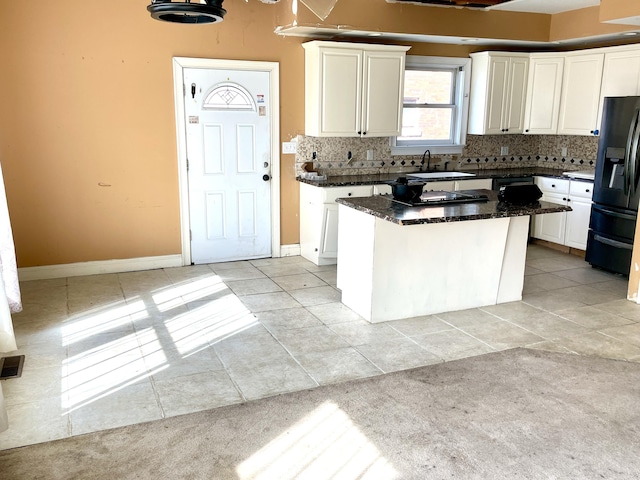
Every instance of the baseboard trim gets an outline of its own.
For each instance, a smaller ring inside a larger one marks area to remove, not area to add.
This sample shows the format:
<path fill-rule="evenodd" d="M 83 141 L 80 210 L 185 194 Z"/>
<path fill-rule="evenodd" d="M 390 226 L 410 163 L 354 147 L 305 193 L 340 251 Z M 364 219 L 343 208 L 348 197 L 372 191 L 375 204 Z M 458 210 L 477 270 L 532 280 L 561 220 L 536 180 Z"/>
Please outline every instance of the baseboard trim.
<path fill-rule="evenodd" d="M 19 281 L 24 281 L 48 279 L 90 275 L 112 273 L 118 273 L 147 270 L 162 268 L 178 267 L 183 265 L 180 253 L 175 255 L 156 256 L 125 259 L 120 259 L 101 261 L 94 261 L 55 265 L 18 268 Z"/>
<path fill-rule="evenodd" d="M 294 256 L 299 256 L 301 253 L 301 249 L 299 244 L 293 244 L 289 245 L 281 245 L 281 257 Z"/>

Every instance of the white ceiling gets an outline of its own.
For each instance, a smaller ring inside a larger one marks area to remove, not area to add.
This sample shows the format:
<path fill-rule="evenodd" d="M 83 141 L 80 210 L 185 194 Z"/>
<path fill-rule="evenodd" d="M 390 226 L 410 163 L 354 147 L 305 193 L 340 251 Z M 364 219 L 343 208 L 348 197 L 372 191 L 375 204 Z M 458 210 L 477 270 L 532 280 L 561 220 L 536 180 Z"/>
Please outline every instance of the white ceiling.
<path fill-rule="evenodd" d="M 600 5 L 600 0 L 512 0 L 508 2 L 488 8 L 487 10 L 497 10 L 532 13 L 553 14 Z"/>

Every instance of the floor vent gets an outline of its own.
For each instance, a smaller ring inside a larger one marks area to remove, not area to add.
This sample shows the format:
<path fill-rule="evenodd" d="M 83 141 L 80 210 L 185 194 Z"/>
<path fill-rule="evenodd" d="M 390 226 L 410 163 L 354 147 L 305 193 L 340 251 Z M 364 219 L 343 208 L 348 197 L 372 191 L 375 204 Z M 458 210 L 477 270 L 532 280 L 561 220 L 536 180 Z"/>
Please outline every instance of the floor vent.
<path fill-rule="evenodd" d="M 25 357 L 24 355 L 18 355 L 20 356 L 15 356 L 0 358 L 0 380 L 12 379 L 13 378 L 18 378 L 21 376 Z"/>

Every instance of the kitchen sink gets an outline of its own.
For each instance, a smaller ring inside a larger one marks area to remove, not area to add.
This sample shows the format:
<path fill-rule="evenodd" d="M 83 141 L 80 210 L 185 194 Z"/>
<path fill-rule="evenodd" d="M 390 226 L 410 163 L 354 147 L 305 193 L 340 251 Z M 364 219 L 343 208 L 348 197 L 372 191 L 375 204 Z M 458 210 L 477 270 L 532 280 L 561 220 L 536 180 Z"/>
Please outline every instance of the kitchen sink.
<path fill-rule="evenodd" d="M 438 172 L 424 172 L 407 174 L 406 176 L 409 177 L 429 179 L 436 178 L 443 178 L 462 177 L 475 176 L 475 174 L 473 173 L 458 172 L 452 171 L 451 172 L 445 171 Z"/>

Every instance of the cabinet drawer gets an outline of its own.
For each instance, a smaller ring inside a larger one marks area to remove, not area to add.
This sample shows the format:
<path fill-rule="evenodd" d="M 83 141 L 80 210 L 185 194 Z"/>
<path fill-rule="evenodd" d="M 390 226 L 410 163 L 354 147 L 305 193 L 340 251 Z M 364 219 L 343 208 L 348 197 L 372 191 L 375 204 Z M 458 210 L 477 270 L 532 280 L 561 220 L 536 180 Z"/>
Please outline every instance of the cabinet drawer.
<path fill-rule="evenodd" d="M 588 182 L 570 181 L 569 189 L 569 193 L 571 197 L 578 197 L 588 199 L 592 199 L 593 189 L 593 182 Z"/>
<path fill-rule="evenodd" d="M 536 177 L 535 182 L 542 191 L 546 193 L 563 193 L 565 194 L 569 192 L 569 180 L 558 179 L 554 178 L 540 177 Z"/>
<path fill-rule="evenodd" d="M 373 187 L 371 186 L 348 186 L 346 187 L 331 187 L 323 188 L 323 203 L 334 203 L 337 198 L 350 197 L 364 197 L 372 195 Z"/>

